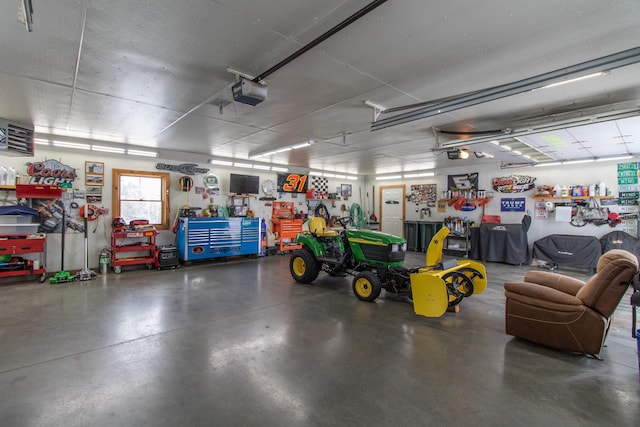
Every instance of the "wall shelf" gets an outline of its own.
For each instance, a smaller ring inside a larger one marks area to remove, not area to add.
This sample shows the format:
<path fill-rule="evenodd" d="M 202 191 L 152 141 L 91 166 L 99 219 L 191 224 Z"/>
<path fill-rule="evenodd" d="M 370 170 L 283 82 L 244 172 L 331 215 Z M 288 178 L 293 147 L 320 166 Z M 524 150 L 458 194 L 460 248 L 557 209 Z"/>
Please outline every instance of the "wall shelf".
<path fill-rule="evenodd" d="M 598 199 L 613 199 L 616 197 L 614 196 L 549 196 L 539 195 L 535 195 L 534 194 L 533 199 L 540 200 L 561 200 L 563 199 L 580 200 L 593 198 Z"/>

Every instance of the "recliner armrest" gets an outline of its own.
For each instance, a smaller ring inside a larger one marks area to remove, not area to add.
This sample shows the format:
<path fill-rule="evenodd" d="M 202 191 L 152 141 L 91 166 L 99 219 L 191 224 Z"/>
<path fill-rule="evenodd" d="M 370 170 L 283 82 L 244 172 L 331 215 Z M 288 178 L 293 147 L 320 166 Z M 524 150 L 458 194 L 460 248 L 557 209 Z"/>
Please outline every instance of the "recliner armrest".
<path fill-rule="evenodd" d="M 524 278 L 524 282 L 538 284 L 561 291 L 561 292 L 575 296 L 580 289 L 584 286 L 585 282 L 575 278 L 555 273 L 543 271 L 532 270 L 527 272 Z"/>
<path fill-rule="evenodd" d="M 573 295 L 551 287 L 534 283 L 518 282 L 508 282 L 504 284 L 506 297 L 527 304 L 547 309 L 568 312 L 584 310 L 583 302 L 578 298 Z"/>

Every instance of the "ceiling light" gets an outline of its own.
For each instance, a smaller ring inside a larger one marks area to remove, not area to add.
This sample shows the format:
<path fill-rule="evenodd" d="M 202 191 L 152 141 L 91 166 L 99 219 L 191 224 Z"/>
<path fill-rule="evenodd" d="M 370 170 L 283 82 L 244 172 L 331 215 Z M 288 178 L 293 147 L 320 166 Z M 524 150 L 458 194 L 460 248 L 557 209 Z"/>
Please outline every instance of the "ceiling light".
<path fill-rule="evenodd" d="M 50 141 L 47 139 L 38 138 L 34 138 L 34 143 L 38 145 L 50 145 Z"/>
<path fill-rule="evenodd" d="M 561 162 L 547 162 L 545 163 L 537 163 L 533 166 L 535 167 L 539 167 L 554 166 L 558 166 L 562 164 Z"/>
<path fill-rule="evenodd" d="M 323 173 L 322 176 L 324 177 L 335 178 L 335 174 L 331 173 Z"/>
<path fill-rule="evenodd" d="M 271 168 L 271 166 L 265 165 L 259 165 L 257 164 L 253 166 L 254 169 L 263 170 L 270 170 Z"/>
<path fill-rule="evenodd" d="M 147 157 L 157 157 L 159 153 L 152 151 L 137 150 L 127 149 L 127 154 L 131 155 Z"/>
<path fill-rule="evenodd" d="M 621 156 L 605 158 L 597 158 L 596 161 L 607 161 L 620 160 L 624 160 L 629 159 L 633 157 L 632 155 L 627 155 L 625 156 Z"/>
<path fill-rule="evenodd" d="M 402 176 L 400 175 L 395 175 L 391 176 L 382 176 L 376 177 L 376 180 L 393 180 L 402 179 Z"/>
<path fill-rule="evenodd" d="M 253 164 L 238 162 L 234 162 L 233 165 L 234 167 L 247 168 L 253 168 Z"/>
<path fill-rule="evenodd" d="M 107 146 L 96 145 L 92 145 L 91 148 L 93 151 L 106 152 L 122 154 L 126 153 L 124 148 L 111 147 Z"/>
<path fill-rule="evenodd" d="M 280 172 L 288 172 L 288 168 L 279 167 L 274 166 L 270 169 L 273 171 Z"/>
<path fill-rule="evenodd" d="M 225 166 L 231 166 L 233 165 L 233 161 L 229 161 L 212 159 L 211 158 L 210 163 L 213 164 Z"/>
<path fill-rule="evenodd" d="M 601 71 L 603 72 L 598 72 L 584 76 L 582 76 L 570 79 L 563 81 L 552 83 L 533 90 L 540 90 L 558 86 L 579 81 L 582 80 L 590 78 L 609 74 L 609 72 L 607 72 Z"/>
<path fill-rule="evenodd" d="M 346 179 L 349 180 L 358 180 L 358 177 L 356 176 L 347 176 Z"/>
<path fill-rule="evenodd" d="M 468 150 L 460 150 L 459 153 L 460 159 L 468 159 L 470 155 Z"/>
<path fill-rule="evenodd" d="M 305 142 L 298 144 L 292 146 L 291 149 L 297 149 L 306 147 L 311 145 L 312 144 L 308 141 L 306 142 Z"/>
<path fill-rule="evenodd" d="M 497 146 L 500 146 L 500 142 L 496 140 L 490 140 L 489 142 Z"/>
<path fill-rule="evenodd" d="M 91 149 L 90 145 L 86 144 L 69 142 L 63 141 L 58 141 L 54 140 L 53 145 L 57 147 L 68 148 L 80 149 L 85 150 L 89 150 Z"/>
<path fill-rule="evenodd" d="M 595 160 L 593 159 L 583 159 L 581 160 L 564 161 L 561 163 L 565 165 L 572 164 L 576 164 L 593 162 Z"/>
<path fill-rule="evenodd" d="M 454 150 L 451 150 L 447 151 L 447 155 L 448 159 L 452 160 L 459 159 L 467 159 L 469 158 L 469 154 L 468 150 L 462 149 L 458 149 Z"/>
<path fill-rule="evenodd" d="M 312 171 L 308 173 L 310 174 L 308 175 L 315 176 L 322 176 L 322 172 Z"/>

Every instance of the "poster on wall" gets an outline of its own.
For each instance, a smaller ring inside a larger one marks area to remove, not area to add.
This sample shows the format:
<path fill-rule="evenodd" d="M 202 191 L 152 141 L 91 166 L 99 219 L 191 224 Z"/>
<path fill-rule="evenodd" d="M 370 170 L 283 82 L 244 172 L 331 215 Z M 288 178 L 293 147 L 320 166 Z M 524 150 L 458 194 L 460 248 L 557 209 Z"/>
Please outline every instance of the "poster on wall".
<path fill-rule="evenodd" d="M 435 207 L 437 198 L 437 184 L 422 184 L 420 185 L 411 185 L 410 188 L 411 193 L 408 197 L 408 200 L 416 204 L 425 204 L 429 207 Z"/>
<path fill-rule="evenodd" d="M 458 190 L 478 190 L 478 178 L 479 174 L 477 173 L 472 173 L 457 175 L 448 175 L 447 180 L 447 190 L 457 191 Z"/>
<path fill-rule="evenodd" d="M 540 219 L 544 220 L 548 219 L 549 215 L 549 212 L 546 205 L 546 202 L 542 200 L 537 200 L 535 203 L 534 214 L 534 218 L 536 219 Z"/>
<path fill-rule="evenodd" d="M 295 173 L 278 173 L 277 178 L 277 191 L 283 193 L 306 193 L 308 186 L 308 175 Z"/>

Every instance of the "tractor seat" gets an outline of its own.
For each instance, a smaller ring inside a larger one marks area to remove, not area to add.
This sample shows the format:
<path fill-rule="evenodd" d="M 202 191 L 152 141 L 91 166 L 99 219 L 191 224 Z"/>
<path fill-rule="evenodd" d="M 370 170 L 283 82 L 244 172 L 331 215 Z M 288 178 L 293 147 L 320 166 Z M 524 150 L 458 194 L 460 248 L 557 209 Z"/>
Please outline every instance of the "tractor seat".
<path fill-rule="evenodd" d="M 317 237 L 334 237 L 338 236 L 338 232 L 327 228 L 324 218 L 320 217 L 313 217 L 309 220 L 308 227 L 310 232 Z"/>

